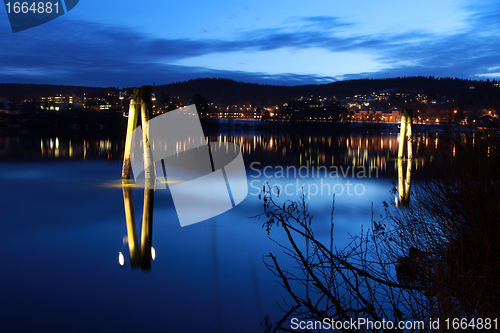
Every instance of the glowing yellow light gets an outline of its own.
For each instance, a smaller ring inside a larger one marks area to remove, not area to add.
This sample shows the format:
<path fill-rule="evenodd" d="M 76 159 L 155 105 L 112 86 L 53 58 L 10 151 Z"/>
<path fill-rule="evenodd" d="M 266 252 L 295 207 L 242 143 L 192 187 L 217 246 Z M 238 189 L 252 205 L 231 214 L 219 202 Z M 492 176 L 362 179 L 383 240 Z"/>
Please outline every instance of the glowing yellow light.
<path fill-rule="evenodd" d="M 118 261 L 120 266 L 124 266 L 125 262 L 124 256 L 121 251 L 120 253 L 119 251 Z"/>
<path fill-rule="evenodd" d="M 153 261 L 155 260 L 156 256 L 156 252 L 154 248 L 155 247 L 151 247 L 151 257 Z"/>
<path fill-rule="evenodd" d="M 133 183 L 129 180 L 125 180 L 123 183 L 120 179 L 119 183 L 118 181 L 114 182 L 104 183 L 97 185 L 98 186 L 105 188 L 120 188 L 124 187 L 139 188 L 140 186 L 136 185 L 138 184 Z"/>

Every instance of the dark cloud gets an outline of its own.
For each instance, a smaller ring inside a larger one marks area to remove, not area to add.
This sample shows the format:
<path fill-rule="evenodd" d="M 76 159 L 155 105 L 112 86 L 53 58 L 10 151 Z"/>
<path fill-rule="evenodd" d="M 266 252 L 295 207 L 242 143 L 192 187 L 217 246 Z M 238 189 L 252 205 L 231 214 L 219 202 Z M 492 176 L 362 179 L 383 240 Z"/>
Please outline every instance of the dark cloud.
<path fill-rule="evenodd" d="M 163 40 L 148 38 L 131 30 L 124 29 L 120 30 L 110 27 L 82 22 L 68 26 L 63 22 L 55 22 L 50 26 L 15 34 L 7 33 L 4 41 L 8 48 L 0 48 L 0 82 L 63 84 L 97 86 L 139 86 L 145 84 L 161 84 L 203 77 L 214 77 L 229 78 L 240 81 L 274 84 L 298 84 L 304 82 L 330 82 L 333 78 L 325 78 L 314 75 L 303 75 L 287 74 L 270 76 L 264 73 L 249 73 L 234 71 L 218 71 L 200 67 L 187 67 L 168 64 L 169 60 L 190 56 L 200 55 L 223 50 L 225 45 L 232 42 L 218 41 Z M 0 31 L 11 28 L 0 26 Z M 232 45 L 232 49 L 236 50 L 240 47 Z"/>
<path fill-rule="evenodd" d="M 325 36 L 305 33 L 296 34 L 279 32 L 279 30 L 259 30 L 238 39 L 230 41 L 201 39 L 197 40 L 163 39 L 151 38 L 129 29 L 120 29 L 92 23 L 59 19 L 38 28 L 15 34 L 5 33 L 4 44 L 10 47 L 0 49 L 0 82 L 27 82 L 102 86 L 137 85 L 154 82 L 161 83 L 211 76 L 224 77 L 245 81 L 276 84 L 301 84 L 309 82 L 332 82 L 333 78 L 326 78 L 315 75 L 300 75 L 289 73 L 271 76 L 265 73 L 249 73 L 230 71 L 218 71 L 202 68 L 176 66 L 167 64 L 174 60 L 217 52 L 271 50 L 286 47 L 321 47 L 324 42 L 317 39 Z M 0 31 L 11 29 L 5 25 L 0 27 Z M 344 43 L 344 49 L 349 42 L 339 40 L 338 44 Z"/>
<path fill-rule="evenodd" d="M 362 51 L 376 56 L 376 60 L 385 65 L 385 69 L 374 73 L 348 74 L 343 78 L 408 76 L 425 75 L 476 78 L 477 74 L 487 73 L 500 64 L 498 56 L 500 49 L 500 4 L 489 9 L 477 8 L 470 19 L 468 29 L 455 34 L 441 35 L 419 32 L 348 37 L 338 37 L 332 30 L 348 27 L 350 23 L 345 23 L 333 17 L 320 16 L 296 18 L 297 25 L 290 27 L 247 31 L 231 40 L 205 39 L 165 39 L 153 38 L 128 28 L 122 28 L 62 18 L 30 30 L 13 34 L 5 22 L 0 20 L 0 30 L 3 45 L 0 49 L 0 82 L 23 82 L 104 86 L 129 86 L 155 83 L 159 84 L 201 77 L 222 77 L 251 82 L 292 85 L 331 82 L 336 78 L 288 73 L 277 75 L 231 71 L 216 71 L 201 67 L 188 67 L 171 65 L 173 61 L 187 57 L 201 56 L 212 53 L 242 51 L 266 51 L 284 48 L 302 49 L 307 48 L 322 48 L 333 52 L 348 51 Z"/>

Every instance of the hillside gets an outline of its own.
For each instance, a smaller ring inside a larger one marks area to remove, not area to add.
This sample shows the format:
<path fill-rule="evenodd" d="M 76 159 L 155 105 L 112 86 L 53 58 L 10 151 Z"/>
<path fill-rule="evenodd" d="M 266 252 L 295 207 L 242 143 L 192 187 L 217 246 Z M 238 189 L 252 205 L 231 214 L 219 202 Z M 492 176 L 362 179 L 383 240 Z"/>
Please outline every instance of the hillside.
<path fill-rule="evenodd" d="M 319 85 L 283 86 L 266 85 L 238 82 L 228 79 L 204 78 L 156 86 L 153 89 L 157 96 L 177 97 L 186 102 L 192 100 L 194 94 L 199 94 L 211 103 L 227 105 L 247 105 L 251 104 L 255 106 L 280 105 L 301 97 L 322 97 L 342 99 L 356 95 L 366 95 L 374 92 L 403 93 L 411 95 L 422 94 L 429 100 L 435 100 L 441 102 L 452 102 L 455 106 L 467 109 L 486 107 L 497 109 L 500 104 L 500 89 L 495 81 L 481 81 L 450 78 L 418 77 L 403 77 L 405 78 L 368 79 L 341 81 Z M 30 84 L 0 84 L 0 97 L 6 97 L 14 101 L 19 101 L 29 98 L 59 94 L 73 94 L 81 96 L 85 93 L 91 97 L 104 97 L 109 94 L 116 94 L 121 90 L 130 92 L 130 88 L 104 88 L 73 86 L 39 85 Z"/>
<path fill-rule="evenodd" d="M 341 99 L 359 94 L 367 94 L 384 91 L 415 94 L 419 93 L 426 96 L 431 100 L 436 100 L 445 96 L 447 100 L 454 100 L 466 108 L 477 103 L 493 105 L 500 103 L 499 94 L 500 89 L 495 86 L 495 82 L 490 82 L 449 78 L 419 77 L 410 77 L 406 78 L 370 79 L 339 81 L 328 84 L 319 85 L 289 86 L 281 86 L 265 85 L 237 82 L 226 79 L 198 79 L 158 86 L 153 89 L 159 94 L 163 93 L 172 96 L 178 96 L 182 99 L 191 99 L 195 93 L 202 95 L 210 102 L 221 104 L 279 105 L 288 102 L 296 98 L 305 97 L 323 97 Z"/>

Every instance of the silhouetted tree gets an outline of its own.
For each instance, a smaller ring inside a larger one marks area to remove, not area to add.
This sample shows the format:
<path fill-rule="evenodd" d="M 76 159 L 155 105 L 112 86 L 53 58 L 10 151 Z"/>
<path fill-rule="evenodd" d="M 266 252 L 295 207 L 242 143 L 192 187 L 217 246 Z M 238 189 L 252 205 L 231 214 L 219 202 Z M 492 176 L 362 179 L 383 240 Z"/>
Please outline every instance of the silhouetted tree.
<path fill-rule="evenodd" d="M 261 196 L 264 203 L 264 226 L 268 232 L 283 232 L 288 244 L 281 244 L 286 255 L 295 261 L 293 266 L 283 266 L 276 255 L 270 253 L 266 264 L 292 299 L 283 304 L 285 315 L 274 327 L 275 331 L 294 332 L 288 322 L 292 317 L 311 320 L 355 321 L 359 318 L 375 321 L 390 320 L 396 323 L 403 320 L 418 320 L 441 319 L 441 331 L 447 331 L 443 324 L 447 318 L 478 318 L 491 320 L 500 316 L 500 241 L 500 175 L 498 163 L 500 159 L 500 138 L 498 133 L 485 133 L 475 132 L 450 138 L 440 144 L 448 149 L 425 158 L 428 172 L 418 179 L 412 191 L 410 204 L 404 208 L 394 207 L 385 203 L 387 214 L 381 221 L 371 221 L 372 226 L 367 232 L 353 238 L 345 249 L 334 248 L 334 211 L 332 207 L 329 239 L 316 237 L 313 230 L 312 216 L 308 214 L 306 200 L 278 202 L 278 189 L 265 186 Z M 425 332 L 434 331 L 427 326 L 414 331 Z M 361 328 L 353 331 L 381 331 Z"/>

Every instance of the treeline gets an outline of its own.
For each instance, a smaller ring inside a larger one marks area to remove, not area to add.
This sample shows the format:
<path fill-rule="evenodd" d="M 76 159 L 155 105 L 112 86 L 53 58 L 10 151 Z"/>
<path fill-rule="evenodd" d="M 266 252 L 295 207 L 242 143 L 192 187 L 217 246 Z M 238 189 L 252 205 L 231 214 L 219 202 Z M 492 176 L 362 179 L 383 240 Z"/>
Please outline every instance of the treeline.
<path fill-rule="evenodd" d="M 157 96 L 167 96 L 171 99 L 176 98 L 185 102 L 192 100 L 195 94 L 201 96 L 210 103 L 225 105 L 244 105 L 261 106 L 281 105 L 302 97 L 319 99 L 319 97 L 339 100 L 356 95 L 367 95 L 373 93 L 386 92 L 390 94 L 402 93 L 409 94 L 410 98 L 420 94 L 427 97 L 428 101 L 437 101 L 437 103 L 452 103 L 451 107 L 462 108 L 467 110 L 471 109 L 490 108 L 498 111 L 500 106 L 500 89 L 495 81 L 482 81 L 453 78 L 420 77 L 404 77 L 381 79 L 365 79 L 342 81 L 319 85 L 279 86 L 237 82 L 229 79 L 211 78 L 204 78 L 156 86 L 153 89 Z M 84 93 L 92 97 L 105 97 L 109 93 L 116 94 L 120 91 L 130 91 L 130 88 L 109 88 L 24 84 L 0 84 L 0 97 L 6 97 L 15 102 L 28 98 L 58 94 L 75 94 L 82 97 Z"/>
<path fill-rule="evenodd" d="M 30 99 L 42 96 L 52 96 L 58 94 L 64 95 L 69 94 L 73 94 L 82 97 L 85 93 L 93 97 L 104 98 L 109 92 L 117 90 L 117 88 L 112 88 L 80 86 L 51 85 L 31 84 L 20 84 L 0 83 L 0 97 L 8 98 L 10 100 L 14 102 L 19 102 L 26 99 Z"/>
<path fill-rule="evenodd" d="M 419 94 L 426 96 L 429 101 L 433 100 L 439 103 L 451 103 L 454 107 L 467 109 L 490 108 L 499 110 L 500 102 L 500 88 L 496 86 L 497 81 L 482 81 L 453 78 L 418 77 L 400 77 L 384 79 L 366 79 L 332 82 L 334 83 L 320 85 L 280 86 L 266 85 L 238 82 L 228 79 L 204 78 L 154 87 L 155 92 L 181 97 L 181 99 L 188 100 L 192 99 L 195 93 L 204 97 L 208 102 L 227 105 L 246 105 L 263 106 L 280 105 L 302 97 L 307 98 L 313 97 L 316 99 L 320 97 L 339 100 L 359 94 L 367 94 L 383 92 L 394 94 L 399 92 L 408 94 L 413 97 Z"/>

